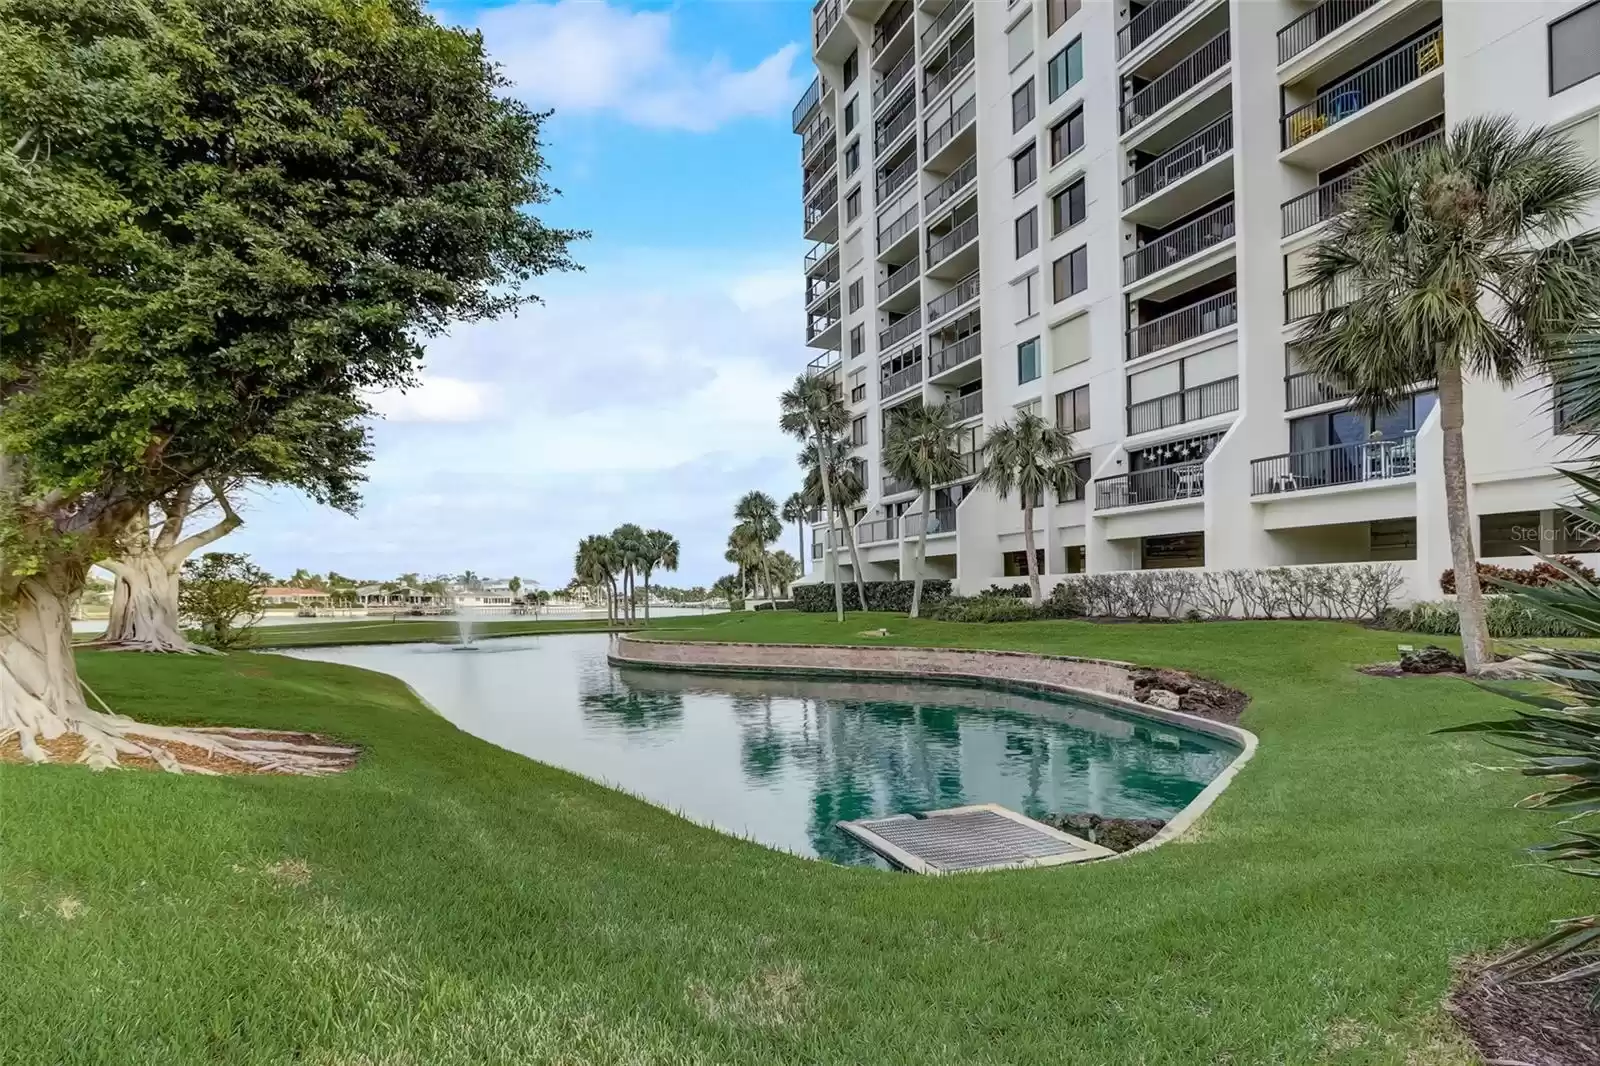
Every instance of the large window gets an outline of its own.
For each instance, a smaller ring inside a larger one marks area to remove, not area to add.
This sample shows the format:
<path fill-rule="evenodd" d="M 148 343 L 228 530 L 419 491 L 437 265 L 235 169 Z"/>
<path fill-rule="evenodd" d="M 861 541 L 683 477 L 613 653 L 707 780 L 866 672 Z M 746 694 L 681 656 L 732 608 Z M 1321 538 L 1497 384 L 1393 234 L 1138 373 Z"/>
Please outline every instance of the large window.
<path fill-rule="evenodd" d="M 1050 59 L 1047 70 L 1049 100 L 1054 101 L 1083 78 L 1082 38 L 1079 37 L 1070 42 L 1067 46 Z"/>
<path fill-rule="evenodd" d="M 845 198 L 845 213 L 847 222 L 855 220 L 861 213 L 861 191 L 859 187 L 850 192 Z"/>
<path fill-rule="evenodd" d="M 1049 134 L 1050 162 L 1053 167 L 1083 147 L 1084 139 L 1084 108 L 1080 105 L 1052 127 Z"/>
<path fill-rule="evenodd" d="M 1035 82 L 1031 77 L 1012 94 L 1012 106 L 1013 132 L 1020 132 L 1035 116 Z"/>
<path fill-rule="evenodd" d="M 1010 577 L 1024 577 L 1028 575 L 1027 566 L 1027 556 L 1025 550 L 1003 552 L 1003 576 Z M 1035 548 L 1035 566 L 1034 573 L 1041 575 L 1045 573 L 1044 548 Z"/>
<path fill-rule="evenodd" d="M 852 175 L 860 168 L 860 146 L 858 141 L 852 141 L 843 153 L 846 178 Z"/>
<path fill-rule="evenodd" d="M 1030 143 L 1027 148 L 1012 158 L 1014 193 L 1020 192 L 1035 181 L 1037 177 L 1037 160 L 1036 145 Z"/>
<path fill-rule="evenodd" d="M 1060 501 L 1065 503 L 1087 498 L 1087 491 L 1090 484 L 1091 466 L 1091 456 L 1085 455 L 1070 461 L 1072 477 Z"/>
<path fill-rule="evenodd" d="M 1022 384 L 1035 380 L 1040 377 L 1041 371 L 1040 366 L 1039 343 L 1037 337 L 1017 345 L 1018 384 Z"/>
<path fill-rule="evenodd" d="M 1356 410 L 1344 410 L 1290 420 L 1290 452 L 1299 453 L 1344 445 L 1359 445 L 1378 440 L 1398 440 L 1416 432 L 1437 403 L 1436 393 L 1430 390 L 1418 393 L 1408 398 L 1395 408 L 1377 414 Z"/>
<path fill-rule="evenodd" d="M 1030 208 L 1026 213 L 1015 220 L 1015 255 L 1019 258 L 1034 251 L 1038 245 L 1037 208 Z"/>
<path fill-rule="evenodd" d="M 1035 270 L 1028 274 L 1011 282 L 1015 319 L 1019 323 L 1037 314 L 1039 309 L 1039 272 Z"/>
<path fill-rule="evenodd" d="M 1087 288 L 1087 249 L 1084 245 L 1059 258 L 1053 264 L 1053 300 L 1058 302 Z"/>
<path fill-rule="evenodd" d="M 847 89 L 853 84 L 858 74 L 859 60 L 857 51 L 852 51 L 846 58 L 843 64 L 842 75 L 843 87 Z"/>
<path fill-rule="evenodd" d="M 852 446 L 861 446 L 867 444 L 867 415 L 862 415 L 853 419 L 851 425 L 851 434 L 850 438 Z"/>
<path fill-rule="evenodd" d="M 1060 393 L 1056 397 L 1056 420 L 1058 427 L 1068 432 L 1079 432 L 1090 428 L 1089 385 L 1084 385 L 1077 388 Z"/>
<path fill-rule="evenodd" d="M 1085 180 L 1080 178 L 1051 197 L 1052 236 L 1059 235 L 1074 226 L 1084 221 L 1086 217 L 1086 191 Z"/>
<path fill-rule="evenodd" d="M 859 310 L 864 304 L 864 279 L 858 278 L 849 285 L 848 292 L 848 311 L 853 312 Z"/>
<path fill-rule="evenodd" d="M 1006 33 L 1009 69 L 1014 71 L 1033 54 L 1033 28 L 1031 8 L 1020 20 L 1009 28 Z"/>
<path fill-rule="evenodd" d="M 1084 545 L 1065 546 L 1065 572 L 1070 574 L 1086 573 L 1086 550 Z M 1082 488 L 1071 490 L 1079 494 L 1076 498 L 1081 498 Z"/>
<path fill-rule="evenodd" d="M 858 325 L 850 330 L 849 341 L 849 353 L 851 357 L 860 356 L 864 350 L 864 326 Z"/>
<path fill-rule="evenodd" d="M 1548 30 L 1549 89 L 1552 96 L 1600 74 L 1600 1 L 1584 7 L 1550 23 Z"/>
<path fill-rule="evenodd" d="M 858 116 L 859 97 L 854 97 L 846 104 L 843 113 L 843 132 L 848 133 L 854 129 Z"/>
<path fill-rule="evenodd" d="M 1047 35 L 1053 35 L 1069 19 L 1081 9 L 1081 0 L 1047 0 Z"/>

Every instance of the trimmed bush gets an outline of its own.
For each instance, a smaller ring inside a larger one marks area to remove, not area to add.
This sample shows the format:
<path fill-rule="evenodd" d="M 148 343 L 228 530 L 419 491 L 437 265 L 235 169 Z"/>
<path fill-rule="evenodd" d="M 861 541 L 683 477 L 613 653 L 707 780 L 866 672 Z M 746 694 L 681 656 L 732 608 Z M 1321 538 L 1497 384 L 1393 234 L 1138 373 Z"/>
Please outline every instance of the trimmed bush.
<path fill-rule="evenodd" d="M 1009 596 L 993 596 L 983 595 L 974 597 L 952 597 L 941 602 L 931 610 L 930 617 L 940 621 L 988 623 L 1030 621 L 1044 617 L 1043 613 L 1028 600 Z"/>
<path fill-rule="evenodd" d="M 1259 570 L 1193 571 L 1184 569 L 1123 571 L 1069 577 L 1056 593 L 1077 608 L 1073 613 L 1097 618 L 1172 619 L 1269 618 L 1375 620 L 1388 608 L 1403 584 L 1403 572 L 1389 564 L 1278 567 Z"/>
<path fill-rule="evenodd" d="M 981 597 L 1027 599 L 1031 597 L 1031 590 L 1028 584 L 1002 585 L 996 583 L 979 593 Z"/>
<path fill-rule="evenodd" d="M 757 604 L 754 609 L 756 612 L 780 610 L 787 611 L 797 610 L 793 600 L 780 600 L 778 601 L 765 601 Z"/>
<path fill-rule="evenodd" d="M 1486 599 L 1486 624 L 1491 636 L 1503 639 L 1516 639 L 1550 637 L 1584 637 L 1592 634 L 1535 610 L 1529 605 L 1511 597 L 1496 596 Z M 1458 635 L 1460 630 L 1458 607 L 1453 601 L 1419 602 L 1403 608 L 1392 608 L 1384 612 L 1379 622 L 1382 628 L 1435 635 Z"/>
<path fill-rule="evenodd" d="M 873 611 L 907 613 L 910 609 L 914 585 L 910 580 L 865 582 L 867 608 Z M 828 613 L 835 609 L 832 581 L 793 586 L 791 593 L 795 609 L 810 613 Z M 951 582 L 946 579 L 927 579 L 923 581 L 922 605 L 929 608 L 948 598 L 951 593 Z M 859 599 L 853 581 L 843 584 L 844 604 L 846 610 L 860 610 Z"/>
<path fill-rule="evenodd" d="M 1479 562 L 1477 568 L 1480 584 L 1486 594 L 1505 591 L 1496 581 L 1527 587 L 1546 587 L 1570 580 L 1567 574 L 1549 562 L 1541 560 L 1530 568 L 1514 568 Z M 1596 583 L 1596 572 L 1572 556 L 1556 556 L 1553 560 L 1590 583 Z M 1453 595 L 1457 591 L 1454 569 L 1446 569 L 1440 577 L 1440 588 L 1443 593 Z"/>

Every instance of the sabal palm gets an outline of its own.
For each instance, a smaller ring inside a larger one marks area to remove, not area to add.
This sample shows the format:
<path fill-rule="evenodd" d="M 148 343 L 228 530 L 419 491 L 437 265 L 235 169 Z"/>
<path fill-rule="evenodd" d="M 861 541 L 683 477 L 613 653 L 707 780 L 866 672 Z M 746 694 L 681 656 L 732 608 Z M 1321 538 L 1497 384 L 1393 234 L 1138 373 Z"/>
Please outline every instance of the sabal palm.
<path fill-rule="evenodd" d="M 740 523 L 730 532 L 725 559 L 736 564 L 739 568 L 742 590 L 755 592 L 760 587 L 757 577 L 762 574 L 767 557 L 765 546 L 756 530 L 748 523 Z"/>
<path fill-rule="evenodd" d="M 762 556 L 759 567 L 768 596 L 772 597 L 772 579 L 770 569 L 767 565 L 767 546 L 780 537 L 782 530 L 778 506 L 772 496 L 760 491 L 751 491 L 742 496 L 734 508 L 734 517 L 742 524 L 748 527 L 761 544 Z"/>
<path fill-rule="evenodd" d="M 836 513 L 832 492 L 833 455 L 828 443 L 840 439 L 850 421 L 839 384 L 830 377 L 802 373 L 780 397 L 780 427 L 784 432 L 816 447 L 820 466 L 819 486 L 830 529 Z M 837 565 L 830 555 L 829 560 L 834 588 L 837 619 L 843 621 L 843 592 Z M 860 569 L 856 566 L 856 581 L 860 584 Z"/>
<path fill-rule="evenodd" d="M 610 538 L 620 554 L 623 598 L 626 612 L 630 620 L 634 617 L 634 576 L 639 568 L 646 549 L 644 529 L 633 523 L 624 523 L 611 532 Z"/>
<path fill-rule="evenodd" d="M 801 492 L 794 492 L 787 497 L 782 508 L 781 516 L 785 523 L 793 523 L 796 527 L 799 552 L 797 559 L 801 567 L 800 577 L 804 577 L 804 561 L 805 554 L 804 527 L 810 508 Z"/>
<path fill-rule="evenodd" d="M 917 486 L 920 492 L 922 516 L 910 617 L 918 617 L 924 576 L 929 519 L 935 486 L 959 480 L 966 473 L 958 445 L 960 433 L 955 412 L 947 405 L 928 406 L 919 404 L 911 406 L 890 421 L 884 447 L 884 465 L 889 475 Z"/>
<path fill-rule="evenodd" d="M 574 569 L 576 578 L 589 587 L 606 587 L 610 593 L 607 597 L 607 620 L 614 620 L 615 597 L 614 578 L 617 553 L 609 538 L 602 535 L 584 537 L 579 543 L 575 554 Z"/>
<path fill-rule="evenodd" d="M 1463 376 L 1472 374 L 1509 385 L 1560 356 L 1573 334 L 1592 331 L 1600 317 L 1600 248 L 1593 237 L 1565 238 L 1600 189 L 1600 173 L 1568 140 L 1544 128 L 1522 130 L 1507 116 L 1467 119 L 1432 147 L 1387 153 L 1358 170 L 1328 229 L 1309 254 L 1308 274 L 1325 310 L 1306 321 L 1298 336 L 1307 370 L 1351 390 L 1358 407 L 1378 411 L 1394 407 L 1419 381 L 1437 381 L 1446 505 L 1466 665 L 1474 673 L 1491 653 L 1472 543 L 1463 439 Z"/>
<path fill-rule="evenodd" d="M 822 463 L 816 443 L 806 444 L 797 459 L 804 472 L 802 494 L 810 505 L 827 508 L 825 523 L 825 550 L 831 560 L 833 530 L 836 520 L 852 562 L 853 576 L 860 609 L 865 609 L 863 572 L 854 535 L 854 527 L 848 518 L 849 510 L 866 497 L 866 485 L 855 464 L 848 461 L 851 446 L 845 439 L 836 437 L 826 443 L 827 463 Z M 822 473 L 825 464 L 829 475 L 825 488 Z M 842 610 L 842 590 L 838 590 L 839 598 L 837 604 Z M 837 566 L 834 566 L 835 584 L 839 585 Z"/>
<path fill-rule="evenodd" d="M 680 546 L 677 538 L 664 530 L 649 530 L 644 533 L 641 542 L 640 564 L 644 587 L 644 612 L 646 623 L 650 618 L 650 581 L 654 569 L 659 568 L 669 571 L 676 571 L 679 564 Z"/>
<path fill-rule="evenodd" d="M 1027 570 L 1034 604 L 1041 604 L 1042 596 L 1035 547 L 1033 507 L 1042 506 L 1047 494 L 1064 495 L 1076 480 L 1071 463 L 1075 445 L 1066 430 L 1049 423 L 1036 412 L 1023 411 L 1011 422 L 1001 424 L 991 431 L 983 447 L 984 464 L 979 481 L 992 488 L 1003 500 L 1019 494 L 1022 503 L 1024 544 Z"/>

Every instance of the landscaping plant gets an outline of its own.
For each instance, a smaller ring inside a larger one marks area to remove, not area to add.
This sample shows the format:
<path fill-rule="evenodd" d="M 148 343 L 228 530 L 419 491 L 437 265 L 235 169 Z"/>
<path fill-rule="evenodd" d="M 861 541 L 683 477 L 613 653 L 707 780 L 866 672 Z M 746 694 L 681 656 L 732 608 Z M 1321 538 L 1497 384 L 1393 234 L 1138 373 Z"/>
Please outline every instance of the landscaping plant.
<path fill-rule="evenodd" d="M 884 463 L 887 474 L 915 485 L 919 491 L 922 522 L 918 537 L 913 592 L 909 613 L 912 618 L 919 616 L 926 563 L 926 544 L 935 486 L 957 482 L 966 472 L 958 447 L 957 415 L 949 403 L 932 406 L 914 404 L 901 408 L 890 420 L 884 446 Z"/>
<path fill-rule="evenodd" d="M 265 609 L 263 593 L 271 577 L 245 555 L 236 553 L 207 553 L 184 563 L 180 593 L 180 616 L 198 629 L 200 643 L 210 649 L 224 651 L 248 647 L 252 642 L 252 630 L 262 617 Z"/>

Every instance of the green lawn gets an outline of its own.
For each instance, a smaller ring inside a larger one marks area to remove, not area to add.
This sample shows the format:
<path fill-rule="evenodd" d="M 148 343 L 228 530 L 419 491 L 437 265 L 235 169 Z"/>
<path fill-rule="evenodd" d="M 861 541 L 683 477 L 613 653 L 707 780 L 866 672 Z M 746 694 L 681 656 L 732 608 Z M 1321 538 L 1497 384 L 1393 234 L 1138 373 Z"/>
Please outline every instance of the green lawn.
<path fill-rule="evenodd" d="M 1062 622 L 972 627 L 854 614 L 842 626 L 825 617 L 786 614 L 662 620 L 662 635 L 739 640 L 864 641 L 859 632 L 886 625 L 891 640 L 1106 656 L 1197 670 L 1252 693 L 1244 724 L 1261 736 L 1261 751 L 1188 838 L 1143 856 L 1086 867 L 932 879 L 810 863 L 683 823 L 671 814 L 470 738 L 420 707 L 397 681 L 355 670 L 264 655 L 166 658 L 83 653 L 85 678 L 119 710 L 148 719 L 321 729 L 367 746 L 359 768 L 339 779 L 213 779 L 124 772 L 95 776 L 75 767 L 0 767 L 0 960 L 0 1025 L 8 1063 L 282 1064 L 681 1063 L 1461 1064 L 1471 1061 L 1438 1009 L 1452 957 L 1491 949 L 1593 903 L 1580 880 L 1520 868 L 1517 848 L 1541 837 L 1546 819 L 1508 809 L 1522 782 L 1478 767 L 1494 750 L 1432 729 L 1499 713 L 1499 700 L 1454 679 L 1375 679 L 1351 666 L 1392 656 L 1397 636 L 1318 622 L 1100 626 Z"/>

